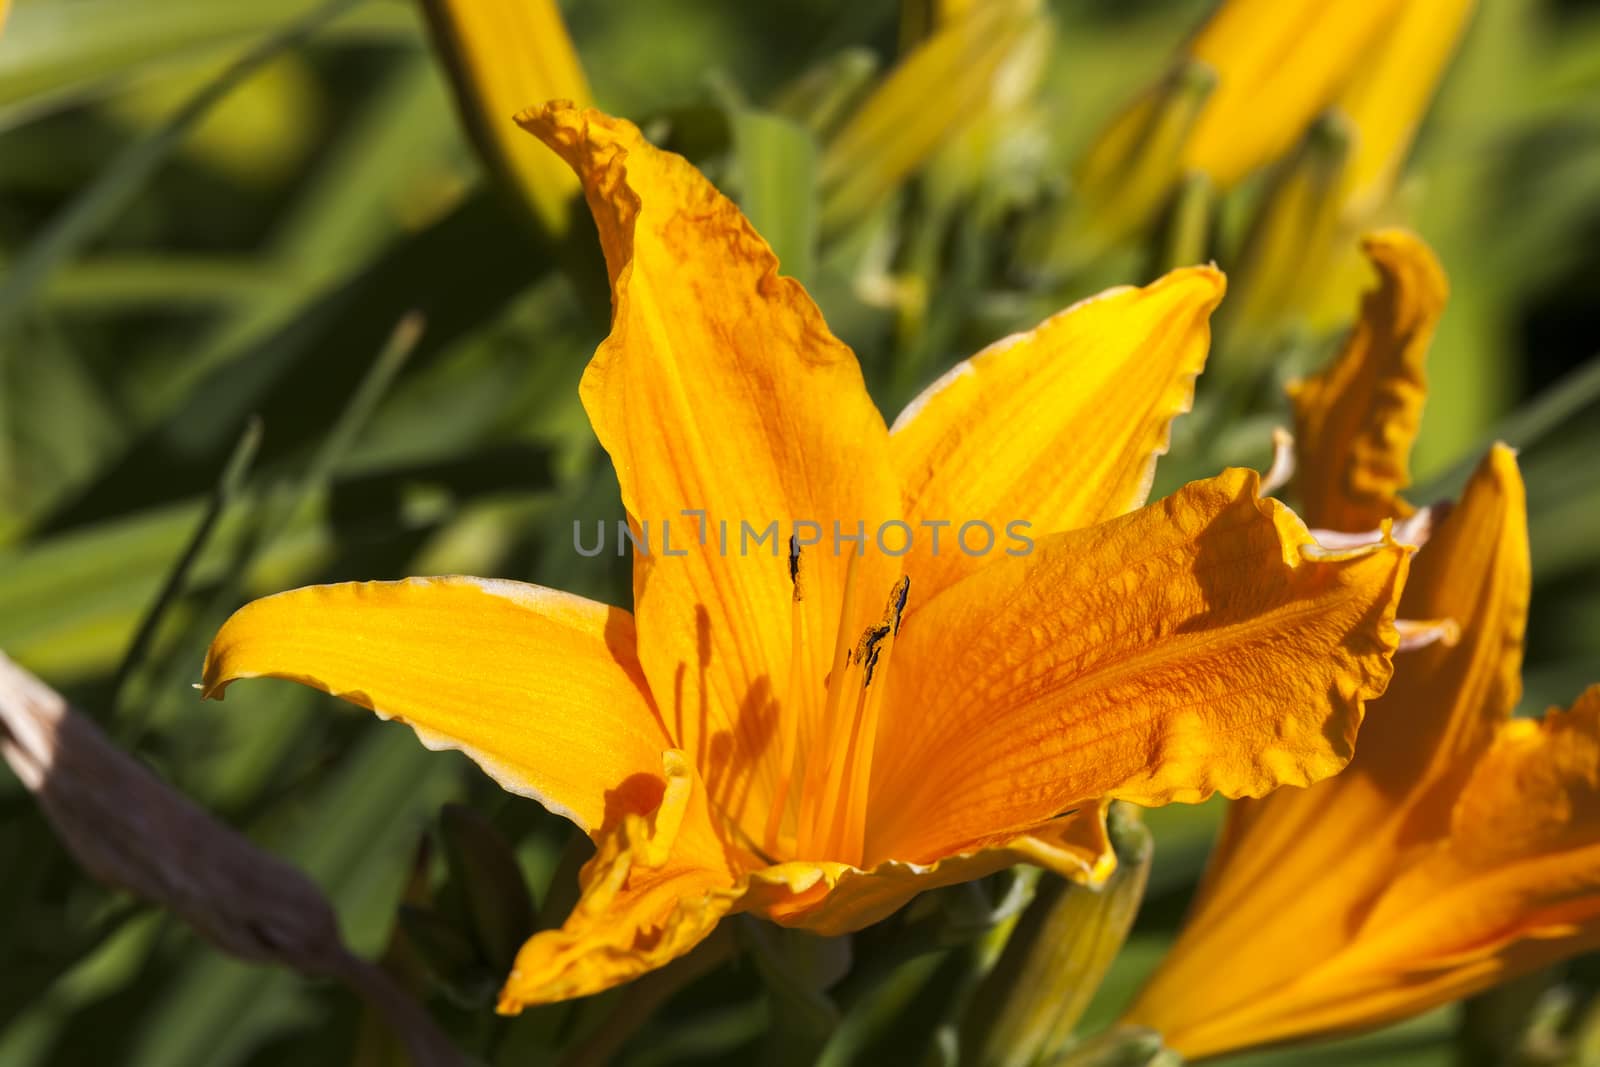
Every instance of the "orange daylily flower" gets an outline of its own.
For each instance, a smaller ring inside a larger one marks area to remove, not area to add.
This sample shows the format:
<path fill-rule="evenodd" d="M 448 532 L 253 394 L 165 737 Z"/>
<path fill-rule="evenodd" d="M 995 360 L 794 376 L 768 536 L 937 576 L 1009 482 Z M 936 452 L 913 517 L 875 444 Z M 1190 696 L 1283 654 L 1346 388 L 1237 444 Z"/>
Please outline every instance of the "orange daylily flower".
<path fill-rule="evenodd" d="M 1166 449 L 1170 420 L 1188 408 L 1224 280 L 1211 268 L 1179 270 L 1144 288 L 1112 289 L 962 363 L 887 427 L 866 393 L 857 362 L 733 204 L 682 158 L 655 148 L 629 123 L 558 101 L 518 117 L 578 173 L 598 227 L 612 282 L 613 324 L 581 383 L 587 413 L 614 463 L 632 529 L 656 554 L 635 553 L 633 613 L 526 584 L 458 577 L 312 587 L 254 601 L 225 623 L 206 659 L 203 688 L 214 697 L 240 677 L 291 677 L 410 724 L 428 746 L 461 748 L 502 784 L 568 817 L 597 843 L 566 925 L 529 939 L 502 991 L 501 1010 L 604 990 L 685 953 L 730 912 L 749 912 L 825 934 L 849 932 L 890 914 L 917 893 L 1028 860 L 1082 881 L 1103 880 L 1112 864 L 1103 821 L 1108 797 L 1149 805 L 1248 795 L 1327 777 L 1346 762 L 1365 702 L 1383 690 L 1397 639 L 1391 622 L 1409 551 L 1387 539 L 1340 551 L 1322 549 L 1288 508 L 1258 496 L 1254 473 L 1232 470 L 1143 508 L 1155 458 Z M 1038 532 L 1031 553 L 957 550 L 960 525 L 987 522 L 997 533 L 1019 519 Z M 777 536 L 740 551 L 741 528 L 814 521 L 829 539 L 783 557 Z M 942 552 L 925 535 L 948 520 Z"/>
<path fill-rule="evenodd" d="M 1330 781 L 1234 805 L 1185 929 L 1126 1019 L 1162 1031 L 1169 1046 L 1191 1059 L 1315 1034 L 1374 1026 L 1413 1015 L 1600 944 L 1600 686 L 1590 690 L 1568 711 L 1552 710 L 1541 720 L 1515 719 L 1530 581 L 1524 492 L 1512 450 L 1496 445 L 1417 557 L 1399 609 L 1404 618 L 1455 621 L 1460 635 L 1399 656 L 1389 692 L 1371 706 L 1351 765 Z M 1382 283 L 1365 301 L 1361 322 L 1338 361 L 1295 394 L 1302 464 L 1298 486 L 1308 522 L 1353 532 L 1410 511 L 1399 497 L 1422 400 L 1422 356 L 1444 301 L 1443 276 L 1427 247 L 1410 235 L 1391 231 L 1367 242 Z"/>

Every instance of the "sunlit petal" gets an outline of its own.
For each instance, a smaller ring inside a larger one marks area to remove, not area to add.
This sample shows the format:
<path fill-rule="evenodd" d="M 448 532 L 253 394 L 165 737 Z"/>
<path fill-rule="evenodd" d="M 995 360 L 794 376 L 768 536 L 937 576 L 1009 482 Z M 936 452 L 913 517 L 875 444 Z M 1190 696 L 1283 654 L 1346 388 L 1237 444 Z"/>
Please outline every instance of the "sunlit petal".
<path fill-rule="evenodd" d="M 1177 270 L 1147 287 L 1113 289 L 1055 315 L 1031 331 L 1002 340 L 955 367 L 902 412 L 892 430 L 893 457 L 905 492 L 907 520 L 920 531 L 905 565 L 923 599 L 993 558 L 968 552 L 957 540 L 962 524 L 981 521 L 995 531 L 1000 545 L 1013 545 L 1006 532 L 1011 523 L 1024 522 L 1031 537 L 1080 528 L 1129 512 L 1145 503 L 1157 458 L 1166 452 L 1172 419 L 1190 408 L 1194 380 L 1204 364 L 1210 337 L 1208 318 L 1223 296 L 1224 277 L 1212 267 Z M 947 523 L 937 556 L 928 524 Z"/>
<path fill-rule="evenodd" d="M 869 544 L 881 522 L 899 516 L 899 502 L 883 421 L 866 393 L 854 354 L 832 335 L 801 284 L 777 274 L 778 261 L 736 208 L 683 158 L 654 148 L 627 122 L 558 103 L 521 115 L 518 121 L 560 153 L 581 177 L 604 247 L 613 287 L 614 326 L 586 372 L 581 393 L 597 435 L 614 460 L 627 513 L 654 553 L 636 556 L 634 591 L 641 663 L 673 737 L 700 769 L 716 803 L 759 841 L 775 774 L 777 716 L 797 714 L 802 745 L 821 706 L 851 545 L 834 543 L 835 525 L 848 537 L 865 525 Z M 820 541 L 809 554 L 803 621 L 807 631 L 790 709 L 791 593 L 786 552 L 791 520 L 816 522 Z M 895 560 L 871 551 L 862 562 L 860 626 L 875 615 L 899 573 Z M 764 542 L 745 537 L 746 526 L 755 534 L 773 530 Z"/>
<path fill-rule="evenodd" d="M 1044 539 L 1030 556 L 992 564 L 951 587 L 907 621 L 899 654 L 910 669 L 896 675 L 881 749 L 890 753 L 873 780 L 873 836 L 866 854 L 918 860 L 1039 823 L 1088 799 L 1109 796 L 1149 805 L 1199 801 L 1211 793 L 1255 797 L 1283 785 L 1305 785 L 1338 771 L 1350 757 L 1364 702 L 1383 692 L 1397 638 L 1392 621 L 1409 550 L 1385 543 L 1330 555 L 1319 548 L 1296 517 L 1275 501 L 1258 499 L 1255 473 L 1233 470 L 1108 524 Z"/>
<path fill-rule="evenodd" d="M 660 753 L 671 745 L 644 686 L 634 651 L 633 621 L 627 612 L 560 592 L 514 582 L 454 577 L 307 587 L 258 600 L 237 611 L 216 635 L 205 662 L 204 694 L 219 698 L 230 683 L 243 678 L 280 677 L 317 688 L 412 726 L 429 748 L 461 749 L 507 790 L 531 797 L 591 833 L 616 821 L 624 812 L 648 810 L 661 795 Z"/>
<path fill-rule="evenodd" d="M 1233 805 L 1196 906 L 1177 944 L 1129 1014 L 1130 1021 L 1155 1026 L 1187 1054 L 1243 1046 L 1293 1032 L 1314 1033 L 1326 1011 L 1336 1027 L 1379 1021 L 1381 1002 L 1418 1010 L 1443 1001 L 1424 990 L 1454 988 L 1432 979 L 1413 990 L 1414 971 L 1432 965 L 1426 955 L 1391 959 L 1385 979 L 1341 977 L 1343 953 L 1361 951 L 1358 940 L 1383 933 L 1367 915 L 1423 849 L 1439 848 L 1460 818 L 1458 800 L 1483 771 L 1475 770 L 1517 700 L 1530 577 L 1523 488 L 1511 451 L 1501 446 L 1492 451 L 1412 566 L 1399 611 L 1409 617 L 1454 619 L 1461 630 L 1456 645 L 1438 643 L 1398 656 L 1389 690 L 1370 705 L 1355 757 L 1345 771 L 1327 782 Z M 1204 982 L 1222 957 L 1229 960 L 1237 979 L 1225 985 Z"/>

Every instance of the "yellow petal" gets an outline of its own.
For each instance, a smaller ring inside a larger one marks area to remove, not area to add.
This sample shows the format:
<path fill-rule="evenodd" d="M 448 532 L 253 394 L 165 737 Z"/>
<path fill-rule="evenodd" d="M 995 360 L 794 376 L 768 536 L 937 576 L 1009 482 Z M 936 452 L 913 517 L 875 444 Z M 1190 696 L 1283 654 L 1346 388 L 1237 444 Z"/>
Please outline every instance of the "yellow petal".
<path fill-rule="evenodd" d="M 751 873 L 740 907 L 787 926 L 801 928 L 827 937 L 856 931 L 884 919 L 922 892 L 979 878 L 1022 862 L 1044 867 L 1076 883 L 1099 887 L 1114 872 L 1116 861 L 1106 830 L 1106 805 L 1097 802 L 1026 834 L 1001 837 L 925 864 L 886 859 L 864 869 L 836 862 L 789 862 Z"/>
<path fill-rule="evenodd" d="M 1449 290 L 1442 270 L 1426 244 L 1406 231 L 1392 230 L 1370 236 L 1363 245 L 1379 275 L 1379 285 L 1363 298 L 1360 318 L 1338 358 L 1319 375 L 1290 388 L 1296 414 L 1297 469 L 1294 485 L 1302 516 L 1314 527 L 1351 532 L 1374 529 L 1385 519 L 1411 512 L 1397 494 L 1409 483 L 1409 454 L 1419 426 L 1426 388 L 1424 363 Z"/>
<path fill-rule="evenodd" d="M 535 934 L 523 947 L 502 990 L 499 1011 L 513 1014 L 526 1006 L 591 994 L 621 984 L 687 953 L 729 913 L 753 912 L 773 921 L 828 936 L 851 933 L 886 917 L 924 891 L 981 877 L 1021 862 L 1040 863 L 1080 883 L 1098 884 L 1111 874 L 1115 862 L 1105 828 L 1103 804 L 1009 842 L 922 865 L 889 861 L 866 870 L 835 862 L 792 862 L 762 867 L 750 853 L 725 843 L 707 803 L 707 790 L 684 753 L 670 749 L 662 758 L 666 785 L 659 807 L 647 814 L 630 814 L 598 838 L 598 853 L 582 870 L 580 902 L 560 929 Z"/>
<path fill-rule="evenodd" d="M 1260 899 L 1269 870 L 1286 895 L 1300 895 L 1337 854 L 1346 875 L 1334 889 L 1346 902 L 1361 899 L 1389 879 L 1394 861 L 1389 839 L 1443 834 L 1463 779 L 1520 697 L 1520 672 L 1531 579 L 1523 484 L 1511 450 L 1498 444 L 1483 461 L 1457 503 L 1413 562 L 1398 612 L 1408 618 L 1446 618 L 1456 621 L 1461 635 L 1455 644 L 1435 643 L 1400 656 L 1387 693 L 1370 707 L 1353 764 L 1334 781 L 1302 793 L 1280 793 L 1261 801 L 1234 805 L 1205 898 L 1216 895 L 1220 912 L 1237 912 L 1249 893 Z M 1321 827 L 1317 837 L 1302 838 L 1312 819 Z M 1356 874 L 1369 853 L 1373 861 L 1367 876 Z M 1337 828 L 1328 812 L 1339 812 Z M 1370 847 L 1350 849 L 1358 841 Z"/>
<path fill-rule="evenodd" d="M 1092 798 L 1111 796 L 1146 805 L 1199 801 L 1216 791 L 1232 796 L 1261 795 L 1281 785 L 1303 785 L 1335 773 L 1348 760 L 1365 701 L 1383 692 L 1397 638 L 1391 621 L 1409 553 L 1391 542 L 1332 556 L 1319 548 L 1296 517 L 1276 501 L 1258 499 L 1256 474 L 1238 470 L 1188 486 L 1165 500 L 1111 522 L 1042 540 L 1030 556 L 992 563 L 944 592 L 905 621 L 873 781 L 867 856 L 924 861 L 1009 830 L 1023 830 Z"/>
<path fill-rule="evenodd" d="M 1498 445 L 1484 461 L 1457 504 L 1416 557 L 1399 608 L 1406 617 L 1447 617 L 1458 621 L 1462 638 L 1453 646 L 1438 643 L 1398 656 L 1387 693 L 1369 706 L 1355 757 L 1343 773 L 1319 785 L 1234 804 L 1192 913 L 1181 936 L 1130 1012 L 1129 1021 L 1160 1029 L 1173 1046 L 1192 1056 L 1251 1045 L 1283 1035 L 1276 1027 L 1312 1033 L 1320 1009 L 1348 1011 L 1338 1025 L 1365 1024 L 1366 1003 L 1349 1001 L 1353 987 L 1332 975 L 1327 964 L 1353 946 L 1361 918 L 1404 870 L 1417 845 L 1446 837 L 1465 780 L 1520 696 L 1519 672 L 1530 580 L 1523 488 L 1511 451 Z M 1235 978 L 1226 984 L 1208 980 L 1222 958 Z"/>
<path fill-rule="evenodd" d="M 851 545 L 834 542 L 835 522 L 847 537 L 899 515 L 899 495 L 888 454 L 887 429 L 865 390 L 855 356 L 832 335 L 800 283 L 779 276 L 772 252 L 735 207 L 683 158 L 652 147 L 630 123 L 556 103 L 518 117 L 579 173 L 600 232 L 613 287 L 613 325 L 582 380 L 582 398 L 596 432 L 614 462 L 629 519 L 650 538 L 652 555 L 636 554 L 634 589 L 640 660 L 676 744 L 694 759 L 716 803 L 759 842 L 776 776 L 776 727 L 786 716 L 797 720 L 801 747 L 821 707 Z M 821 542 L 807 551 L 805 596 L 800 612 L 806 632 L 790 704 L 791 604 L 787 538 L 796 520 L 816 523 Z M 897 561 L 870 551 L 861 564 L 859 617 L 848 626 L 852 640 L 875 616 L 899 574 Z M 744 527 L 773 533 L 764 543 L 744 539 Z"/>
<path fill-rule="evenodd" d="M 1263 997 L 1245 1001 L 1238 1009 L 1218 1016 L 1196 1015 L 1194 1024 L 1168 1043 L 1190 1058 L 1325 1032 L 1375 1027 L 1421 1013 L 1501 982 L 1600 947 L 1600 687 L 1594 687 L 1568 711 L 1550 710 L 1542 721 L 1507 721 L 1463 791 L 1449 836 L 1412 853 L 1408 868 L 1365 913 L 1351 916 L 1349 947 Z M 1229 959 L 1229 974 L 1250 974 L 1247 961 Z"/>
<path fill-rule="evenodd" d="M 1542 962 L 1553 962 L 1600 942 L 1600 685 L 1589 689 L 1567 712 L 1552 708 L 1541 720 L 1507 720 L 1461 790 L 1447 840 L 1385 893 L 1365 923 L 1374 933 L 1363 938 L 1367 957 L 1381 954 L 1395 966 L 1410 961 L 1459 964 L 1497 952 L 1519 938 L 1540 938 Z"/>
<path fill-rule="evenodd" d="M 1513 451 L 1497 444 L 1480 466 L 1458 502 L 1417 557 L 1401 601 L 1401 614 L 1408 618 L 1445 618 L 1457 621 L 1461 636 L 1455 644 L 1434 643 L 1399 659 L 1388 694 L 1373 708 L 1357 767 L 1391 797 L 1403 791 L 1412 832 L 1443 827 L 1469 769 L 1521 697 L 1520 677 L 1531 584 L 1525 493 Z"/>
<path fill-rule="evenodd" d="M 204 695 L 220 699 L 228 684 L 243 678 L 272 677 L 298 681 L 410 725 L 429 748 L 462 750 L 506 789 L 533 798 L 590 833 L 615 822 L 624 812 L 649 810 L 661 795 L 660 753 L 671 745 L 649 697 L 635 656 L 633 622 L 627 612 L 556 591 L 507 581 L 452 577 L 308 587 L 257 600 L 236 611 L 214 638 L 204 666 Z"/>
<path fill-rule="evenodd" d="M 591 98 L 584 70 L 564 25 L 557 0 L 422 0 L 434 42 L 451 77 L 461 117 L 480 152 L 501 173 L 549 231 L 559 233 L 566 228 L 569 203 L 579 190 L 572 172 L 518 130 L 512 118 L 522 109 L 556 97 L 585 103 Z"/>
<path fill-rule="evenodd" d="M 1212 267 L 1178 270 L 1146 287 L 1113 289 L 1055 315 L 1031 331 L 1002 340 L 960 364 L 923 393 L 898 417 L 890 437 L 905 496 L 907 520 L 920 531 L 922 522 L 951 522 L 936 556 L 931 535 L 916 538 L 905 565 L 919 598 L 926 598 L 986 562 L 989 557 L 968 555 L 955 541 L 961 524 L 984 521 L 1002 537 L 1012 521 L 1028 522 L 1031 537 L 1080 528 L 1120 515 L 1145 504 L 1157 457 L 1166 452 L 1171 420 L 1191 407 L 1194 377 L 1202 370 L 1209 343 L 1208 317 L 1223 296 L 1224 277 Z"/>
<path fill-rule="evenodd" d="M 705 787 L 682 751 L 668 750 L 659 764 L 667 784 L 658 807 L 647 815 L 631 814 L 597 839 L 598 853 L 582 868 L 580 900 L 561 928 L 536 934 L 522 947 L 501 992 L 498 1011 L 512 1015 L 526 1006 L 592 994 L 623 983 L 684 955 L 709 934 L 740 897 L 735 864 L 741 860 L 726 850 L 712 822 Z"/>

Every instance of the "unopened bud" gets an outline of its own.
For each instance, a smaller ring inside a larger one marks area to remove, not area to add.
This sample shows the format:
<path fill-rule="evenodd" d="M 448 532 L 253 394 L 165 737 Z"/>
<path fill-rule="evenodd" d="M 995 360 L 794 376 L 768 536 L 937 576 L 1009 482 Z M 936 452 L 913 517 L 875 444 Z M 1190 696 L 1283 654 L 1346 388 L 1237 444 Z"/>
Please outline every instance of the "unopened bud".
<path fill-rule="evenodd" d="M 1152 849 L 1150 835 L 1133 808 L 1118 803 L 1109 810 L 1108 827 L 1119 865 L 1100 890 L 1085 888 L 1048 875 L 1043 878 L 996 965 L 979 988 L 964 1023 L 962 1038 L 963 1061 L 990 1067 L 1024 1067 L 1051 1060 L 1072 1043 L 1073 1030 L 1121 948 L 1139 908 L 1147 880 Z M 1106 1064 L 1126 1062 L 1111 1058 Z"/>

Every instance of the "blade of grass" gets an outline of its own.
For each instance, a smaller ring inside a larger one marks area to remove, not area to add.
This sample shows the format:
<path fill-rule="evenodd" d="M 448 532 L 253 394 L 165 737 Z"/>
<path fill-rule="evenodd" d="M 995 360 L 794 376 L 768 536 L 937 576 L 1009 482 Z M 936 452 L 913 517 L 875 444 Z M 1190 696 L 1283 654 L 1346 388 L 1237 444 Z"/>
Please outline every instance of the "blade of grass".
<path fill-rule="evenodd" d="M 123 709 L 122 702 L 129 678 L 144 660 L 163 617 L 188 586 L 194 569 L 209 541 L 223 512 L 240 494 L 261 440 L 262 425 L 259 419 L 252 417 L 231 453 L 203 513 L 190 538 L 140 622 L 115 674 L 107 713 L 115 720 Z"/>
<path fill-rule="evenodd" d="M 807 130 L 789 119 L 747 108 L 733 109 L 730 116 L 741 181 L 740 206 L 757 230 L 766 237 L 780 261 L 782 272 L 805 283 L 811 280 L 816 242 L 818 210 L 816 195 L 817 145 Z"/>
<path fill-rule="evenodd" d="M 257 302 L 291 289 L 300 282 L 292 271 L 253 259 L 207 256 L 115 254 L 64 265 L 44 287 L 41 296 L 52 308 L 100 310 L 153 304 L 208 307 Z"/>
<path fill-rule="evenodd" d="M 254 35 L 265 33 L 317 7 L 317 0 L 160 0 L 134 5 L 122 0 L 72 0 L 68 3 L 34 2 L 14 5 L 5 28 L 7 46 L 0 50 L 0 130 L 50 113 L 155 65 L 204 61 Z M 369 4 L 335 27 L 340 34 L 389 38 L 416 35 L 417 19 L 407 4 Z"/>
<path fill-rule="evenodd" d="M 406 314 L 399 322 L 322 445 L 295 486 L 294 502 L 288 512 L 292 514 L 310 491 L 325 484 L 340 461 L 348 452 L 405 364 L 422 339 L 425 323 L 422 315 L 414 311 Z"/>
<path fill-rule="evenodd" d="M 291 526 L 319 489 L 325 488 L 333 472 L 372 417 L 374 411 L 422 337 L 422 315 L 411 312 L 400 321 L 310 462 L 286 487 L 263 495 L 252 518 L 250 532 L 243 538 L 225 573 L 224 581 L 187 625 L 155 674 L 152 690 L 140 704 L 141 712 L 133 728 L 135 735 L 149 724 L 158 700 L 186 690 L 185 682 L 192 673 L 213 631 L 240 602 L 246 578 L 260 554 Z"/>
<path fill-rule="evenodd" d="M 1495 441 L 1502 441 L 1518 449 L 1531 448 L 1574 416 L 1600 401 L 1600 356 L 1595 356 L 1496 425 L 1480 444 L 1448 469 L 1419 486 L 1412 494 L 1418 500 L 1438 499 L 1458 492 L 1486 449 Z"/>
<path fill-rule="evenodd" d="M 152 420 L 170 416 L 176 405 L 213 369 L 241 357 L 305 312 L 307 304 L 336 285 L 367 256 L 394 238 L 401 228 L 392 206 L 414 192 L 418 175 L 442 168 L 456 137 L 448 103 L 425 56 L 419 53 L 402 61 L 385 78 L 371 100 L 363 102 L 348 131 L 330 149 L 271 235 L 266 256 L 275 273 L 290 280 L 284 287 L 262 290 L 261 299 L 238 305 L 238 312 L 223 319 L 212 336 L 152 384 L 155 390 L 138 404 L 141 415 Z"/>
<path fill-rule="evenodd" d="M 331 0 L 253 47 L 149 134 L 132 142 L 99 176 L 23 253 L 0 285 L 0 331 L 9 326 L 53 273 L 65 262 L 81 251 L 154 175 L 187 133 L 213 106 L 273 57 L 305 40 L 323 26 L 363 0 Z"/>

